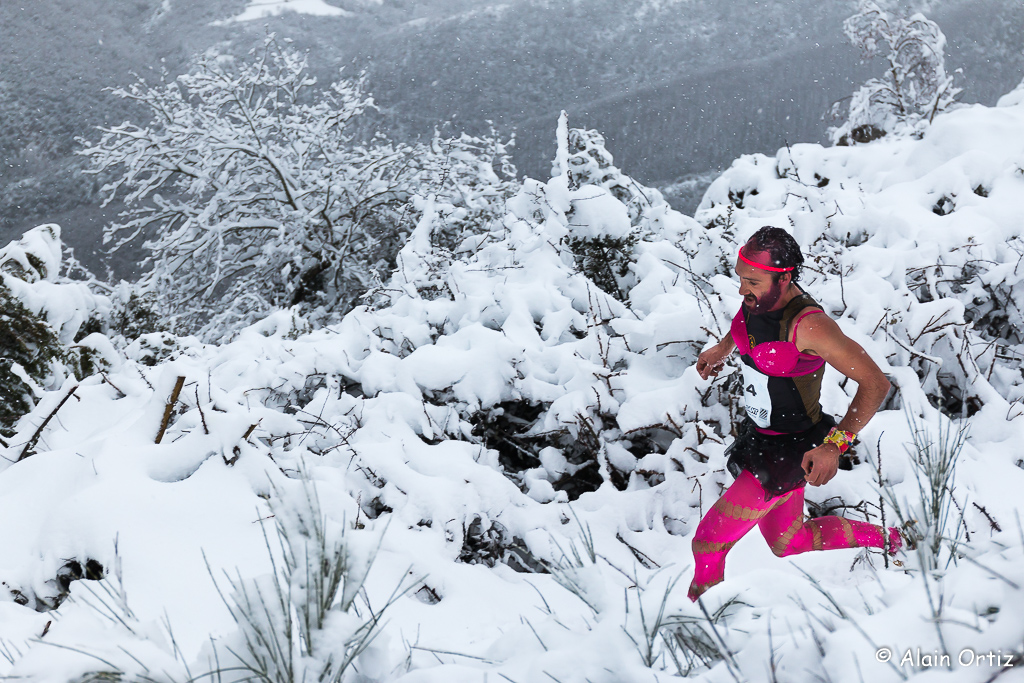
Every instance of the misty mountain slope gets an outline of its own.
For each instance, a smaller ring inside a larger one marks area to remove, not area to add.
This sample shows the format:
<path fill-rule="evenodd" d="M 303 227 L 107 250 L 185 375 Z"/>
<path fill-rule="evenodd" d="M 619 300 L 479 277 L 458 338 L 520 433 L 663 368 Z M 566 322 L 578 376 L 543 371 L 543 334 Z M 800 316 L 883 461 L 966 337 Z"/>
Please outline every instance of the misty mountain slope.
<path fill-rule="evenodd" d="M 849 2 L 759 4 L 755 12 L 745 3 L 672 3 L 645 13 L 634 4 L 609 2 L 579 3 L 555 7 L 540 2 L 503 5 L 501 12 L 481 12 L 397 28 L 380 37 L 365 62 L 377 100 L 412 131 L 427 131 L 438 121 L 452 120 L 471 126 L 488 119 L 519 134 L 517 159 L 523 171 L 533 175 L 544 172 L 538 152 L 551 144 L 552 124 L 561 109 L 569 110 L 577 124 L 602 129 L 618 156 L 641 168 L 646 182 L 664 182 L 689 172 L 721 167 L 741 152 L 768 151 L 795 140 L 824 140 L 829 107 L 884 67 L 881 63 L 861 64 L 859 55 L 842 34 L 842 20 L 851 12 Z M 945 28 L 950 47 L 948 68 L 963 68 L 963 100 L 989 102 L 1024 78 L 1024 58 L 1013 36 L 1024 35 L 1024 18 L 1009 2 L 934 2 L 934 18 Z"/>
<path fill-rule="evenodd" d="M 140 114 L 129 102 L 113 97 L 103 89 L 129 83 L 133 72 L 152 80 L 158 78 L 162 67 L 174 75 L 191 56 L 223 38 L 223 33 L 206 27 L 222 3 L 193 0 L 175 0 L 172 12 L 161 12 L 162 0 L 114 4 L 97 0 L 56 0 L 45 3 L 0 3 L 0 170 L 0 226 L 10 233 L 37 217 L 71 211 L 80 205 L 97 203 L 94 178 L 81 176 L 82 161 L 74 156 L 77 136 L 94 136 L 94 126 L 116 124 Z M 74 242 L 75 225 L 69 231 Z"/>
<path fill-rule="evenodd" d="M 547 172 L 547 155 L 557 112 L 566 108 L 575 123 L 600 129 L 619 158 L 639 168 L 638 176 L 650 183 L 667 183 L 685 174 L 719 168 L 741 152 L 770 151 L 790 140 L 820 140 L 828 123 L 820 118 L 831 102 L 850 93 L 877 65 L 862 66 L 840 33 L 842 21 L 852 10 L 847 1 L 792 0 L 756 3 L 691 0 L 672 2 L 542 2 L 535 0 L 483 4 L 466 0 L 389 0 L 383 3 L 333 2 L 352 15 L 326 18 L 286 13 L 268 19 L 214 27 L 210 23 L 240 14 L 248 4 L 245 0 L 141 0 L 127 5 L 88 0 L 55 0 L 45 6 L 2 3 L 0 15 L 0 226 L 11 236 L 49 217 L 62 216 L 66 237 L 88 251 L 105 219 L 95 208 L 95 183 L 80 174 L 81 161 L 72 156 L 77 135 L 94 135 L 91 127 L 139 115 L 101 89 L 129 81 L 132 70 L 147 75 L 162 67 L 179 74 L 191 56 L 212 47 L 242 57 L 270 28 L 310 53 L 312 70 L 326 84 L 345 66 L 349 75 L 367 69 L 369 87 L 382 109 L 381 127 L 398 138 L 423 136 L 451 120 L 451 130 L 482 131 L 491 119 L 505 134 L 515 130 L 520 142 L 515 158 L 523 173 L 537 176 Z M 1024 22 L 1013 0 L 949 0 L 929 3 L 950 42 L 949 68 L 964 67 L 964 99 L 989 102 L 1020 80 L 1024 59 L 1018 45 Z"/>
<path fill-rule="evenodd" d="M 676 80 L 682 74 L 766 55 L 797 45 L 820 32 L 838 31 L 835 19 L 845 10 L 836 3 L 801 3 L 804 24 L 795 21 L 788 4 L 768 4 L 753 12 L 742 2 L 703 2 L 667 3 L 656 11 L 643 4 L 599 0 L 583 3 L 552 4 L 525 1 L 502 6 L 501 11 L 482 11 L 396 28 L 376 38 L 369 51 L 356 62 L 367 66 L 379 98 L 386 103 L 396 98 L 421 104 L 407 109 L 418 118 L 492 119 L 500 125 L 520 120 L 575 100 L 589 102 Z"/>
<path fill-rule="evenodd" d="M 856 65 L 853 49 L 842 45 L 835 48 L 809 48 L 701 71 L 672 84 L 642 89 L 635 93 L 586 104 L 572 104 L 566 108 L 574 124 L 608 131 L 609 146 L 625 166 L 644 169 L 639 176 L 648 183 L 664 182 L 688 174 L 726 166 L 736 156 L 750 150 L 771 150 L 792 142 L 820 139 L 825 125 L 824 116 L 833 102 L 849 94 L 846 84 L 857 76 L 868 77 L 869 67 Z M 537 155 L 551 139 L 550 114 L 544 118 L 527 119 L 519 124 L 517 143 L 522 156 Z M 819 117 L 808 115 L 817 110 Z"/>

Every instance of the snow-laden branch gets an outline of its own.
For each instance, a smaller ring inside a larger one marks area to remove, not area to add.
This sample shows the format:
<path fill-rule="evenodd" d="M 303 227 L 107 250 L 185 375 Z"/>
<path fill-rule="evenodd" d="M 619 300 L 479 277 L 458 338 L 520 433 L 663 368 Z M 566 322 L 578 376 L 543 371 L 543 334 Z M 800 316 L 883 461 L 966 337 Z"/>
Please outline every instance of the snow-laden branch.
<path fill-rule="evenodd" d="M 92 171 L 110 178 L 102 189 L 108 202 L 118 197 L 129 207 L 121 222 L 108 227 L 104 238 L 115 250 L 142 238 L 153 267 L 140 284 L 162 299 L 176 325 L 216 339 L 231 332 L 221 321 L 253 321 L 280 307 L 299 305 L 328 316 L 346 311 L 370 283 L 373 269 L 388 270 L 403 239 L 416 222 L 410 199 L 432 193 L 466 209 L 480 227 L 501 213 L 504 200 L 515 186 L 515 172 L 508 161 L 507 146 L 493 138 L 464 136 L 422 144 L 395 144 L 379 135 L 361 145 L 350 126 L 375 106 L 363 89 L 363 79 L 343 80 L 317 91 L 303 55 L 278 44 L 271 35 L 246 63 L 211 55 L 199 60 L 188 74 L 152 86 L 141 80 L 112 94 L 142 104 L 153 116 L 148 124 L 127 123 L 101 129 L 98 142 L 85 142 L 81 153 L 91 159 Z M 266 304 L 240 317 L 235 305 L 254 298 Z"/>

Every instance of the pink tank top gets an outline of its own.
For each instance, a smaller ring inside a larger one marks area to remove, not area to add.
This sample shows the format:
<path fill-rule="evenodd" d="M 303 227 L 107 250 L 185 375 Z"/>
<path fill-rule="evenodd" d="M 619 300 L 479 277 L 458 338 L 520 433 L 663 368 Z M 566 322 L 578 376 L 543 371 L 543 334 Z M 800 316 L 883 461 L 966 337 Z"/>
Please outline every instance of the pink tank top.
<path fill-rule="evenodd" d="M 820 356 L 800 352 L 793 341 L 777 341 L 763 342 L 751 348 L 742 309 L 734 317 L 731 327 L 731 333 L 740 355 L 750 355 L 757 369 L 764 374 L 775 377 L 792 377 L 814 373 L 826 363 Z M 792 327 L 794 333 L 801 320 L 809 314 L 823 312 L 818 309 L 811 309 L 798 316 Z"/>

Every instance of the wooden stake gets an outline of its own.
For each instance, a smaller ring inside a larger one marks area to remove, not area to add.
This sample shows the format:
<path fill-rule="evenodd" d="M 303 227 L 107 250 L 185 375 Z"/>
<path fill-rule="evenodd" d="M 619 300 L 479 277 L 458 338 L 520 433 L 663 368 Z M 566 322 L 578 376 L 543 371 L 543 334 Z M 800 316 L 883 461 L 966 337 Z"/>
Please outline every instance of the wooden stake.
<path fill-rule="evenodd" d="M 160 443 L 164 435 L 170 419 L 174 406 L 177 401 L 185 380 L 185 376 L 179 376 L 173 390 L 169 401 L 166 405 L 160 428 L 155 440 L 156 445 Z"/>

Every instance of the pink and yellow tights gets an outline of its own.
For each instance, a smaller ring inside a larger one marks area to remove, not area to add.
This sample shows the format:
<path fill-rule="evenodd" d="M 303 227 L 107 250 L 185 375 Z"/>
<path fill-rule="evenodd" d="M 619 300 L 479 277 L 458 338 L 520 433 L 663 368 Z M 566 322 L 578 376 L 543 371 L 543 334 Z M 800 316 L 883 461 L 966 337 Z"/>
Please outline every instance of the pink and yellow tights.
<path fill-rule="evenodd" d="M 783 495 L 769 498 L 759 482 L 752 474 L 744 470 L 733 484 L 705 515 L 698 526 L 692 545 L 695 564 L 695 574 L 687 595 L 694 601 L 708 589 L 723 580 L 726 555 L 733 545 L 756 525 L 776 556 L 782 557 L 811 551 L 858 547 L 886 548 L 893 552 L 901 545 L 897 529 L 890 527 L 888 545 L 882 527 L 872 524 L 833 516 L 804 520 L 804 487 L 797 488 Z"/>

